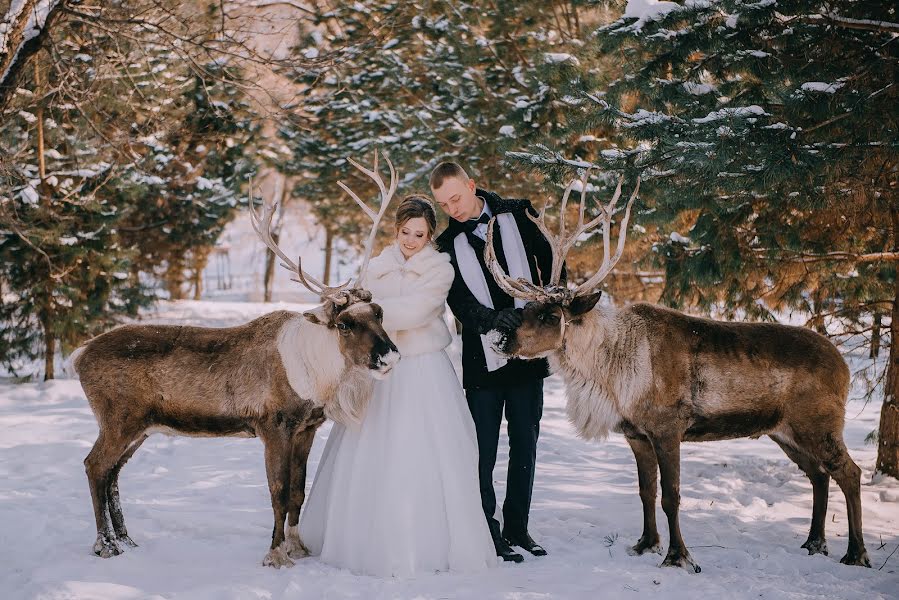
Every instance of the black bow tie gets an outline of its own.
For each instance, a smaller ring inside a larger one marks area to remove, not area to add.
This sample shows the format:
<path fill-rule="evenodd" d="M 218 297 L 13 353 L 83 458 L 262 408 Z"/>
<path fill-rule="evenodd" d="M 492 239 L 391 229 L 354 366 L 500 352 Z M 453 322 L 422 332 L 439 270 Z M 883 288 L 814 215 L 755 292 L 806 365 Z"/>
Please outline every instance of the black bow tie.
<path fill-rule="evenodd" d="M 478 219 L 471 219 L 466 221 L 461 224 L 463 228 L 467 233 L 471 233 L 475 231 L 479 224 L 488 224 L 491 217 L 486 214 L 487 213 L 482 213 Z"/>

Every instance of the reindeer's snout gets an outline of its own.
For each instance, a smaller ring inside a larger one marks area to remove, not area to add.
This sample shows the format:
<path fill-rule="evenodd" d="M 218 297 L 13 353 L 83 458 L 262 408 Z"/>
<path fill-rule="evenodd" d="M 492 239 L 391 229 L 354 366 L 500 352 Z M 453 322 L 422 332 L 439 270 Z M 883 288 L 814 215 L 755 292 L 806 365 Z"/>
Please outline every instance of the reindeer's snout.
<path fill-rule="evenodd" d="M 513 352 L 512 351 L 514 336 L 514 331 L 512 331 L 493 329 L 486 334 L 487 341 L 495 352 L 507 357 L 512 356 Z"/>
<path fill-rule="evenodd" d="M 378 379 L 384 379 L 399 361 L 401 356 L 396 346 L 389 338 L 385 337 L 378 341 L 372 351 L 369 366 L 372 372 L 372 376 Z"/>

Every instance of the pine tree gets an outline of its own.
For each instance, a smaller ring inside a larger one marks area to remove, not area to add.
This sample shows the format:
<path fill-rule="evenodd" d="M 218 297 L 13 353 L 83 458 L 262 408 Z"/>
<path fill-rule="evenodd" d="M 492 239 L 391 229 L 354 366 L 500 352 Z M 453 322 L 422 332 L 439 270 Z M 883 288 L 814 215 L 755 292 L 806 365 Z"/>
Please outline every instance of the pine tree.
<path fill-rule="evenodd" d="M 640 171 L 645 183 L 643 221 L 664 224 L 680 219 L 687 229 L 676 232 L 655 247 L 666 276 L 664 299 L 672 305 L 725 306 L 730 316 L 770 319 L 772 307 L 798 307 L 818 316 L 837 315 L 852 331 L 886 309 L 892 312 L 892 341 L 899 335 L 899 287 L 896 276 L 899 240 L 895 183 L 897 171 L 897 93 L 895 78 L 897 18 L 895 4 L 877 1 L 770 1 L 715 0 L 682 4 L 630 2 L 623 17 L 596 30 L 593 52 L 620 57 L 624 72 L 609 78 L 582 72 L 581 104 L 572 107 L 568 120 L 574 132 L 589 133 L 599 126 L 620 131 L 619 145 L 594 161 L 601 169 Z M 891 342 L 877 469 L 899 477 L 899 354 Z M 548 143 L 518 157 L 534 166 L 556 170 L 583 163 L 578 155 Z"/>
<path fill-rule="evenodd" d="M 317 3 L 317 20 L 296 50 L 297 56 L 313 57 L 336 49 L 339 57 L 333 68 L 295 72 L 294 77 L 309 87 L 302 109 L 283 125 L 281 134 L 294 151 L 294 158 L 285 169 L 300 179 L 297 196 L 309 199 L 317 217 L 333 235 L 349 240 L 359 229 L 359 214 L 351 200 L 341 195 L 335 181 L 352 176 L 344 158 L 370 156 L 376 147 L 391 159 L 404 180 L 400 193 L 427 192 L 427 175 L 440 160 L 457 160 L 465 165 L 478 182 L 511 197 L 536 198 L 537 181 L 504 163 L 504 150 L 547 136 L 559 136 L 566 80 L 576 65 L 586 26 L 581 20 L 597 1 L 556 1 L 542 4 L 505 2 L 491 3 L 436 1 L 414 3 L 385 0 L 368 0 L 351 3 Z"/>
<path fill-rule="evenodd" d="M 189 70 L 183 56 L 156 31 L 133 24 L 128 31 L 115 31 L 75 18 L 49 32 L 51 49 L 32 58 L 31 71 L 19 75 L 18 88 L 0 124 L 0 154 L 5 157 L 0 191 L 0 276 L 4 286 L 0 301 L 0 356 L 7 366 L 23 367 L 28 359 L 44 355 L 46 377 L 52 378 L 58 341 L 69 348 L 124 315 L 133 315 L 156 296 L 143 287 L 148 275 L 171 273 L 181 282 L 187 262 L 197 274 L 221 230 L 236 210 L 243 176 L 253 167 L 255 120 L 238 84 L 239 71 L 220 60 Z"/>
<path fill-rule="evenodd" d="M 121 246 L 115 230 L 122 218 L 121 210 L 97 193 L 112 176 L 113 165 L 102 160 L 93 147 L 71 135 L 70 107 L 59 100 L 56 78 L 48 75 L 47 61 L 33 60 L 33 71 L 22 94 L 26 99 L 16 118 L 0 130 L 0 137 L 12 160 L 0 191 L 0 277 L 5 283 L 0 299 L 0 361 L 13 372 L 28 367 L 29 360 L 44 356 L 44 379 L 53 379 L 58 342 L 69 350 L 83 338 L 112 323 L 116 315 L 134 315 L 152 299 L 147 289 L 127 275 L 134 254 Z"/>
<path fill-rule="evenodd" d="M 119 200 L 130 207 L 125 223 L 121 229 L 123 242 L 138 249 L 140 259 L 135 268 L 158 274 L 172 299 L 182 298 L 188 269 L 194 272 L 195 297 L 199 291 L 199 274 L 204 268 L 210 252 L 224 227 L 234 216 L 241 197 L 241 186 L 245 177 L 255 169 L 253 146 L 258 129 L 253 113 L 236 84 L 239 72 L 216 65 L 206 65 L 205 69 L 214 79 L 204 79 L 180 69 L 164 55 L 148 64 L 150 73 L 157 63 L 166 69 L 152 74 L 156 79 L 169 73 L 171 82 L 166 88 L 172 95 L 163 96 L 175 100 L 165 112 L 165 118 L 137 140 L 143 145 L 141 159 L 120 180 L 116 190 Z"/>

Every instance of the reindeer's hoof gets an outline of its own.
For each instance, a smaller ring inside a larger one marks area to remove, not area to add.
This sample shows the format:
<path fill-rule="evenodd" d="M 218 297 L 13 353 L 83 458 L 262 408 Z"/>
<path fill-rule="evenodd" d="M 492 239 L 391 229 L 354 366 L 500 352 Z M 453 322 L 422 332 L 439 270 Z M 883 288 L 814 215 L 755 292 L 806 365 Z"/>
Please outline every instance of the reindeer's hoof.
<path fill-rule="evenodd" d="M 828 555 L 828 550 L 825 538 L 819 538 L 815 539 L 809 538 L 801 547 L 807 550 L 809 555 L 819 554 Z"/>
<path fill-rule="evenodd" d="M 276 548 L 270 550 L 262 561 L 263 566 L 270 566 L 278 569 L 282 567 L 291 567 L 295 565 L 294 561 L 289 557 L 287 551 L 285 542 Z"/>
<path fill-rule="evenodd" d="M 846 555 L 841 558 L 840 563 L 848 565 L 861 566 L 870 568 L 871 564 L 865 549 L 860 552 L 852 551 L 850 550 Z"/>
<path fill-rule="evenodd" d="M 316 428 L 326 422 L 327 418 L 324 413 L 323 408 L 319 407 L 315 407 L 310 413 L 307 423 L 307 428 Z"/>
<path fill-rule="evenodd" d="M 642 537 L 634 546 L 627 548 L 627 553 L 631 556 L 637 556 L 642 555 L 648 552 L 661 555 L 662 549 L 658 539 L 654 540 L 648 540 L 644 537 Z"/>
<path fill-rule="evenodd" d="M 695 563 L 689 553 L 675 553 L 669 552 L 661 564 L 660 567 L 679 567 L 690 573 L 700 573 L 701 569 L 699 565 Z"/>
<path fill-rule="evenodd" d="M 293 559 L 297 559 L 306 557 L 310 555 L 310 551 L 308 549 L 302 542 L 299 536 L 296 525 L 293 527 L 288 527 L 287 535 L 285 542 L 287 549 L 288 556 Z"/>
<path fill-rule="evenodd" d="M 97 539 L 93 547 L 93 551 L 98 557 L 107 558 L 122 554 L 122 550 L 114 541 L 103 535 L 98 535 Z"/>

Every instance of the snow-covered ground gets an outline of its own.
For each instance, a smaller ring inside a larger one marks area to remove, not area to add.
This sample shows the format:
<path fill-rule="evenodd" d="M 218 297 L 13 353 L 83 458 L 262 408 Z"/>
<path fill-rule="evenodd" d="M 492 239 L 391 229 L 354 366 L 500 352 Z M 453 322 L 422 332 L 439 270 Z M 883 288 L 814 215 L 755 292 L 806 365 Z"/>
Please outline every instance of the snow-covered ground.
<path fill-rule="evenodd" d="M 812 503 L 810 483 L 771 441 L 762 439 L 684 445 L 682 469 L 682 530 L 702 573 L 657 568 L 661 556 L 629 557 L 624 551 L 642 532 L 634 460 L 621 435 L 600 444 L 577 439 L 565 416 L 561 381 L 548 379 L 531 520 L 531 532 L 548 550 L 549 556 L 501 566 L 481 575 L 429 574 L 409 580 L 383 580 L 355 575 L 308 558 L 279 571 L 259 566 L 271 535 L 271 513 L 259 440 L 151 437 L 126 466 L 121 477 L 121 492 L 129 531 L 140 546 L 112 559 L 99 559 L 90 552 L 95 536 L 91 504 L 82 462 L 96 436 L 96 425 L 77 380 L 0 386 L 0 599 L 133 599 L 452 598 L 501 599 L 612 598 L 899 598 L 899 552 L 887 558 L 899 545 L 899 483 L 890 478 L 871 484 L 876 450 L 863 438 L 878 425 L 879 401 L 865 403 L 855 389 L 847 411 L 846 440 L 862 471 L 865 539 L 874 569 L 847 567 L 837 563 L 846 548 L 846 511 L 842 492 L 832 483 L 827 524 L 831 557 L 809 556 L 799 546 L 806 538 Z M 282 305 L 199 302 L 163 303 L 151 320 L 221 326 L 243 322 Z M 330 424 L 320 429 L 309 463 L 314 473 Z M 502 498 L 506 462 L 500 458 L 496 474 L 497 490 Z M 664 514 L 657 508 L 663 542 L 667 542 Z M 862 361 L 847 356 L 856 368 Z"/>

